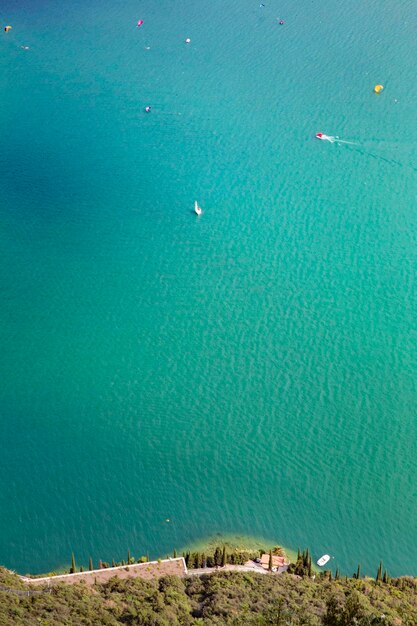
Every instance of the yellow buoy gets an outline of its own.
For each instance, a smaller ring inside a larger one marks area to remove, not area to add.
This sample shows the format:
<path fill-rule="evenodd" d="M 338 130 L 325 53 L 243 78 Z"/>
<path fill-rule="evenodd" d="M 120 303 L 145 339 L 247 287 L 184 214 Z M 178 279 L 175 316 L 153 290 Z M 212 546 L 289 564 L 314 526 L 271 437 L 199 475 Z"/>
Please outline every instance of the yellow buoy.
<path fill-rule="evenodd" d="M 6 31 L 4 32 L 9 32 L 10 29 L 11 31 L 12 27 L 13 26 L 8 25 L 6 26 L 5 26 L 4 30 Z"/>
<path fill-rule="evenodd" d="M 374 87 L 374 92 L 377 93 L 381 93 L 383 91 L 384 87 L 383 85 L 379 84 Z"/>

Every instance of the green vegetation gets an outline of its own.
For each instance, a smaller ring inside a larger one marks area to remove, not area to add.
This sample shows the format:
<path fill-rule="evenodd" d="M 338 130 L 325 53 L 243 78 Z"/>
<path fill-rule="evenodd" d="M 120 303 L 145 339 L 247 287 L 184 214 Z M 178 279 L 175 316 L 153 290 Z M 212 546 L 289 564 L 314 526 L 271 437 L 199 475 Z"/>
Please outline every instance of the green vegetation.
<path fill-rule="evenodd" d="M 327 572 L 311 577 L 285 573 L 281 575 L 223 571 L 201 576 L 191 576 L 183 580 L 172 576 L 150 581 L 139 579 L 121 580 L 115 577 L 106 584 L 89 587 L 82 583 L 71 585 L 61 583 L 51 589 L 38 590 L 29 596 L 22 590 L 27 588 L 17 576 L 0 568 L 0 625 L 5 626 L 120 626 L 124 625 L 159 626 L 354 626 L 415 626 L 417 622 L 417 579 L 405 577 L 390 580 L 386 583 L 367 578 L 345 578 L 331 581 Z"/>
<path fill-rule="evenodd" d="M 257 558 L 265 551 L 261 550 L 249 550 L 223 545 L 222 547 L 216 546 L 214 551 L 204 552 L 194 551 L 196 552 L 183 552 L 183 556 L 185 560 L 186 564 L 189 569 L 204 568 L 223 567 L 227 564 L 238 565 L 242 565 L 248 560 Z M 275 554 L 283 554 L 282 548 L 276 546 L 271 553 Z"/>
<path fill-rule="evenodd" d="M 299 576 L 307 576 L 311 577 L 312 573 L 312 563 L 311 556 L 308 549 L 302 552 L 302 554 L 298 548 L 297 559 L 295 563 L 291 563 L 287 572 L 295 574 Z"/>
<path fill-rule="evenodd" d="M 213 554 L 216 547 L 221 546 L 225 546 L 226 550 L 229 554 L 240 551 L 259 555 L 260 552 L 269 553 L 269 549 L 274 549 L 274 544 L 270 540 L 246 535 L 220 534 L 220 533 L 215 536 L 205 538 L 181 548 L 178 552 L 180 554 L 189 552 L 192 553 L 198 552 L 208 554 Z M 296 560 L 297 553 L 285 547 L 285 552 L 292 562 Z"/>

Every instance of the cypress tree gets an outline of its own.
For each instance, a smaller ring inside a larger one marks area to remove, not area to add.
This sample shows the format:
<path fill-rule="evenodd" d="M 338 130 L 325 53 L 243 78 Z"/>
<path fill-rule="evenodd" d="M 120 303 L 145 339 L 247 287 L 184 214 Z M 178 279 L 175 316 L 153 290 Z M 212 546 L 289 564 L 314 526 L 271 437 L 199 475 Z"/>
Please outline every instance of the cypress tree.
<path fill-rule="evenodd" d="M 202 564 L 202 568 L 208 567 L 207 566 L 206 557 L 205 553 L 202 553 L 202 558 L 201 556 Z"/>
<path fill-rule="evenodd" d="M 83 566 L 80 566 L 80 572 L 81 572 L 85 571 L 83 570 Z"/>
<path fill-rule="evenodd" d="M 114 559 L 112 559 L 112 567 L 116 567 L 116 564 Z"/>
<path fill-rule="evenodd" d="M 388 583 L 388 575 L 386 570 L 385 569 L 383 576 L 383 580 L 382 578 L 383 583 Z"/>
<path fill-rule="evenodd" d="M 338 566 L 335 573 L 335 580 L 339 580 L 340 576 L 340 572 Z"/>
<path fill-rule="evenodd" d="M 76 566 L 74 554 L 72 551 L 72 557 L 71 564 L 70 573 L 75 573 L 76 571 Z"/>
<path fill-rule="evenodd" d="M 308 576 L 311 577 L 312 573 L 312 563 L 311 558 L 310 556 L 308 563 Z"/>
<path fill-rule="evenodd" d="M 127 556 L 127 563 L 129 566 L 131 559 L 131 555 L 130 550 L 128 547 Z"/>
<path fill-rule="evenodd" d="M 270 550 L 269 553 L 269 557 L 268 570 L 271 571 L 272 571 L 273 563 L 272 554 L 272 550 Z"/>
<path fill-rule="evenodd" d="M 378 582 L 382 580 L 382 561 L 380 561 L 380 562 L 377 573 L 376 580 Z"/>
<path fill-rule="evenodd" d="M 224 545 L 223 548 L 221 560 L 221 567 L 224 567 L 226 564 L 226 549 Z"/>
<path fill-rule="evenodd" d="M 173 553 L 173 557 L 176 558 L 177 558 L 177 553 L 175 549 L 174 549 Z"/>
<path fill-rule="evenodd" d="M 298 562 L 301 558 L 301 554 L 300 549 L 298 546 L 297 556 L 297 560 Z"/>
<path fill-rule="evenodd" d="M 91 556 L 89 559 L 89 570 L 92 571 L 93 569 L 93 564 Z"/>
<path fill-rule="evenodd" d="M 215 566 L 220 566 L 221 562 L 222 553 L 220 548 L 218 547 L 216 547 L 214 554 L 214 562 Z"/>
<path fill-rule="evenodd" d="M 356 575 L 356 579 L 360 579 L 360 571 L 361 567 L 359 562 L 358 565 Z"/>
<path fill-rule="evenodd" d="M 329 581 L 332 581 L 332 572 L 333 571 L 329 570 Z"/>

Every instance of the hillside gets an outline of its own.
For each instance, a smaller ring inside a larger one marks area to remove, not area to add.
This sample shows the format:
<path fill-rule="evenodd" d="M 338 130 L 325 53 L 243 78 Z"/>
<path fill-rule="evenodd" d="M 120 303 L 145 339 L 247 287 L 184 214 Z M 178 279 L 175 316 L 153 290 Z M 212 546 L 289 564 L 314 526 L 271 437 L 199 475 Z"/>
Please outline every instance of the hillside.
<path fill-rule="evenodd" d="M 245 626 L 289 625 L 296 626 L 417 626 L 417 578 L 398 578 L 385 583 L 367 579 L 350 579 L 330 580 L 327 575 L 312 579 L 291 574 L 273 575 L 262 575 L 254 573 L 219 572 L 208 575 L 181 578 L 169 576 L 156 580 L 122 580 L 114 578 L 105 584 L 89 587 L 84 584 L 68 585 L 61 583 L 51 589 L 38 590 L 27 596 L 28 587 L 17 576 L 1 568 L 0 573 L 0 625 L 5 626 L 45 626 L 92 625 L 206 626 L 222 625 Z"/>

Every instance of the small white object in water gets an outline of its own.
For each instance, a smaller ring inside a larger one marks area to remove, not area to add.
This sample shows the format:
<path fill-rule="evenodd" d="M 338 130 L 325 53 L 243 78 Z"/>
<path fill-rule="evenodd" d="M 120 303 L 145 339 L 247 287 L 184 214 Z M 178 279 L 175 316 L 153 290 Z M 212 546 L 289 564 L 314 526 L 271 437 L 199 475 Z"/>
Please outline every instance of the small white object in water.
<path fill-rule="evenodd" d="M 189 44 L 190 42 L 191 44 L 191 39 L 190 38 L 186 38 L 185 41 L 185 43 Z"/>

